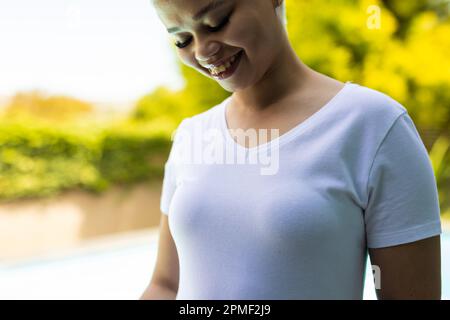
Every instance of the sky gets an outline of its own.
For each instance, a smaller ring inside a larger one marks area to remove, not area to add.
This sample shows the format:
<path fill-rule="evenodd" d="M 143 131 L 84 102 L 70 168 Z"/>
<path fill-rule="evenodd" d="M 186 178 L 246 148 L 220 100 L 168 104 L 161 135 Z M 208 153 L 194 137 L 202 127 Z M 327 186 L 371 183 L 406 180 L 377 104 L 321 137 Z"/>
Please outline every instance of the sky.
<path fill-rule="evenodd" d="M 178 71 L 177 56 L 170 46 L 170 39 L 163 25 L 159 20 L 149 0 L 0 0 L 0 98 L 8 97 L 19 91 L 40 90 L 48 94 L 62 94 L 93 102 L 119 104 L 127 104 L 150 92 L 158 85 L 165 85 L 174 89 L 182 87 L 183 83 Z"/>

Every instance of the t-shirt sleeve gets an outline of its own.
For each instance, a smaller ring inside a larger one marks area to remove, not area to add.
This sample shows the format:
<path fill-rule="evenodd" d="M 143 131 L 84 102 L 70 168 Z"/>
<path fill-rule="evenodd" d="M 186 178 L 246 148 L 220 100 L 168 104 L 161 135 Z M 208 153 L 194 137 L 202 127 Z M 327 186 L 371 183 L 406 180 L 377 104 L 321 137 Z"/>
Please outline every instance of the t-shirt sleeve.
<path fill-rule="evenodd" d="M 177 184 L 176 185 L 175 155 L 177 151 L 179 141 L 178 137 L 180 132 L 184 126 L 187 120 L 187 118 L 181 121 L 174 133 L 172 141 L 173 141 L 168 158 L 164 166 L 164 175 L 162 185 L 160 201 L 160 209 L 163 214 L 168 215 L 169 213 L 169 209 L 172 198 L 176 190 Z"/>
<path fill-rule="evenodd" d="M 367 188 L 368 201 L 364 213 L 366 228 L 367 248 L 382 248 L 412 242 L 438 235 L 442 232 L 441 227 L 439 202 L 436 181 L 428 153 L 413 122 L 408 113 L 404 111 L 393 123 L 377 150 L 369 174 Z"/>
<path fill-rule="evenodd" d="M 176 179 L 175 181 L 173 166 L 168 162 L 166 162 L 164 166 L 164 176 L 163 180 L 162 187 L 160 202 L 160 209 L 163 214 L 168 215 L 169 210 L 170 202 L 174 193 L 176 189 Z"/>

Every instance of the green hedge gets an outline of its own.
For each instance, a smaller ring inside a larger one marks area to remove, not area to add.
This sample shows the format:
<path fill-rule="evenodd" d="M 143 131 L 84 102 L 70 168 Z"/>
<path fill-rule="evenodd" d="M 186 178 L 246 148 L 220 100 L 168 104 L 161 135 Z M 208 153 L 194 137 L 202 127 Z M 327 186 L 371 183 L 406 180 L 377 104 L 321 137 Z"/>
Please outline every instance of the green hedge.
<path fill-rule="evenodd" d="M 170 135 L 172 127 L 168 126 L 164 128 L 153 123 L 122 122 L 101 127 L 95 125 L 80 127 L 72 127 L 40 125 L 31 123 L 0 122 L 0 201 L 24 198 L 49 196 L 65 190 L 79 188 L 95 192 L 103 191 L 111 184 L 130 183 L 158 177 L 162 177 L 164 164 L 171 145 Z"/>

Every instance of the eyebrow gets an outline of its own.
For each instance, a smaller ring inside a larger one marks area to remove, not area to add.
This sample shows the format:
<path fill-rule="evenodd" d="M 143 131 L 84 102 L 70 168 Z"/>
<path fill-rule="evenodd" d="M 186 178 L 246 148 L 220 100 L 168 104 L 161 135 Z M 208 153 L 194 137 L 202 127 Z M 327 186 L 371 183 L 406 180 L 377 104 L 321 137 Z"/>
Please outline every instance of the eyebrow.
<path fill-rule="evenodd" d="M 193 20 L 197 21 L 201 19 L 203 17 L 209 12 L 221 6 L 227 2 L 224 0 L 212 0 L 210 3 L 201 9 L 193 16 Z M 174 27 L 166 29 L 169 33 L 173 33 L 178 31 L 181 29 L 178 27 Z"/>

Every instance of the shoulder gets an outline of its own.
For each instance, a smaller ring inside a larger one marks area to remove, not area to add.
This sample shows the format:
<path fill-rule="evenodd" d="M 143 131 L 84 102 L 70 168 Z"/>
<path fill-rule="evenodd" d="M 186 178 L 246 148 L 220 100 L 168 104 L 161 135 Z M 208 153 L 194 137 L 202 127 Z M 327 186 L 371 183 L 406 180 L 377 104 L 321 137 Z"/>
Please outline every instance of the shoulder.
<path fill-rule="evenodd" d="M 371 88 L 362 85 L 351 83 L 349 86 L 348 105 L 360 116 L 364 118 L 371 119 L 372 121 L 377 120 L 387 120 L 388 122 L 394 120 L 407 111 L 407 109 L 400 103 L 387 94 Z"/>
<path fill-rule="evenodd" d="M 335 117 L 330 120 L 330 126 L 336 126 L 340 130 L 344 127 L 346 132 L 350 135 L 353 142 L 359 141 L 366 151 L 371 145 L 375 148 L 379 145 L 396 121 L 403 115 L 407 114 L 407 109 L 400 103 L 388 95 L 379 91 L 358 84 L 350 83 L 347 88 L 347 91 L 342 95 L 340 107 L 335 110 Z"/>
<path fill-rule="evenodd" d="M 385 126 L 389 126 L 393 124 L 395 120 L 403 114 L 407 113 L 407 109 L 400 103 L 388 95 L 382 92 L 362 85 L 351 83 L 349 87 L 346 104 L 359 120 L 368 125 Z"/>

